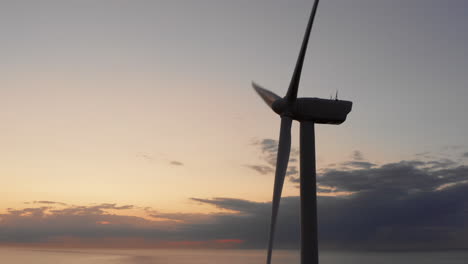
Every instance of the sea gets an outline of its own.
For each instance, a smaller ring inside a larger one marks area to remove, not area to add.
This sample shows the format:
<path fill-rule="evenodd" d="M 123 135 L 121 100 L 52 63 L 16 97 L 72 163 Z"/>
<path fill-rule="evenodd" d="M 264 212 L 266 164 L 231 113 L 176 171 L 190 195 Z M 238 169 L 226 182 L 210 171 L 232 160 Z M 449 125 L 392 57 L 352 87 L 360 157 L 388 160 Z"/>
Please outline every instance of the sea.
<path fill-rule="evenodd" d="M 47 249 L 5 248 L 0 248 L 0 264 L 7 264 L 265 264 L 265 251 L 259 250 L 148 250 L 119 250 Z M 468 251 L 444 251 L 422 252 L 346 252 L 326 251 L 320 254 L 320 264 L 468 264 Z M 299 264 L 299 251 L 291 251 L 279 250 L 274 253 L 273 264 Z"/>

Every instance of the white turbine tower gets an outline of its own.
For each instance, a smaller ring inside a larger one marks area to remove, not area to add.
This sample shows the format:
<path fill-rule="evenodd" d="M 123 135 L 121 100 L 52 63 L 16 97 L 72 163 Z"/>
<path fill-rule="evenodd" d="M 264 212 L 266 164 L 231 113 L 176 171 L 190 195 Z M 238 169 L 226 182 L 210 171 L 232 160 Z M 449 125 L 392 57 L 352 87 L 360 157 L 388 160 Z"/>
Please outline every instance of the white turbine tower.
<path fill-rule="evenodd" d="M 267 264 L 271 263 L 272 250 L 276 223 L 281 195 L 289 159 L 291 144 L 291 127 L 293 119 L 300 122 L 300 180 L 301 214 L 301 264 L 318 264 L 317 213 L 315 147 L 315 124 L 342 124 L 352 109 L 352 102 L 335 99 L 305 98 L 297 98 L 297 94 L 304 60 L 312 27 L 318 6 L 320 0 L 315 0 L 298 59 L 286 96 L 282 98 L 254 83 L 253 87 L 270 108 L 281 117 L 281 124 L 275 176 L 270 230 L 268 247 Z"/>

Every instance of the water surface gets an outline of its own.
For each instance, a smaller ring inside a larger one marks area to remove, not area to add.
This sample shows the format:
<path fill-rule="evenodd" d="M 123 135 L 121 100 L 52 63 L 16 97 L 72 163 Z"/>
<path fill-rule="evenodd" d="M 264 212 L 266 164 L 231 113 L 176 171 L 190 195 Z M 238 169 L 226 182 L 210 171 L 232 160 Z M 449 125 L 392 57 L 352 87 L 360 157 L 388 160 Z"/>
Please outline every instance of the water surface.
<path fill-rule="evenodd" d="M 0 248 L 0 263 L 5 264 L 125 264 L 216 264 L 220 263 L 227 264 L 265 264 L 265 252 L 260 250 L 145 250 L 98 250 L 70 249 L 66 250 L 60 249 L 34 249 Z M 468 251 L 410 252 L 330 252 L 321 252 L 320 260 L 321 264 L 404 264 L 468 264 Z M 275 251 L 273 264 L 290 264 L 299 263 L 299 253 L 295 251 Z"/>

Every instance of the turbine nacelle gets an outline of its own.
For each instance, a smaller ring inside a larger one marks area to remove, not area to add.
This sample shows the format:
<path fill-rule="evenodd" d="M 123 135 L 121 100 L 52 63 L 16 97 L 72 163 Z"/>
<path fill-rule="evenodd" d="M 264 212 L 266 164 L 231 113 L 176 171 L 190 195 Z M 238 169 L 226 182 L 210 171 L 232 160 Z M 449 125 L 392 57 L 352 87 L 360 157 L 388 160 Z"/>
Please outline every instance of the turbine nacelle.
<path fill-rule="evenodd" d="M 286 116 L 298 121 L 310 121 L 321 124 L 333 124 L 337 125 L 343 123 L 346 119 L 352 108 L 352 102 L 349 101 L 317 98 L 297 98 L 293 101 L 280 97 L 272 92 L 265 89 L 254 83 L 253 82 L 253 87 L 260 96 L 274 112 L 281 116 Z"/>
<path fill-rule="evenodd" d="M 320 124 L 330 124 L 339 125 L 345 121 L 352 108 L 352 102 L 340 100 L 332 100 L 317 98 L 297 98 L 293 103 L 283 99 L 276 100 L 272 105 L 272 110 L 281 116 L 288 116 L 297 121 L 311 121 Z"/>

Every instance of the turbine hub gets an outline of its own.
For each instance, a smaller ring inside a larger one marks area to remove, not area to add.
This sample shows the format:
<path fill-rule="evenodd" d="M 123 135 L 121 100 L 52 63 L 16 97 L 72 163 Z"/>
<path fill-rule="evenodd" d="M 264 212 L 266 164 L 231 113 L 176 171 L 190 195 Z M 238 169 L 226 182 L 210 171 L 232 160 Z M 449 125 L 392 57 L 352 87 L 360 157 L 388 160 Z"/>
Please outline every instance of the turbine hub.
<path fill-rule="evenodd" d="M 272 108 L 274 112 L 281 116 L 288 116 L 292 117 L 292 104 L 286 100 L 284 99 L 279 99 L 272 103 Z"/>

